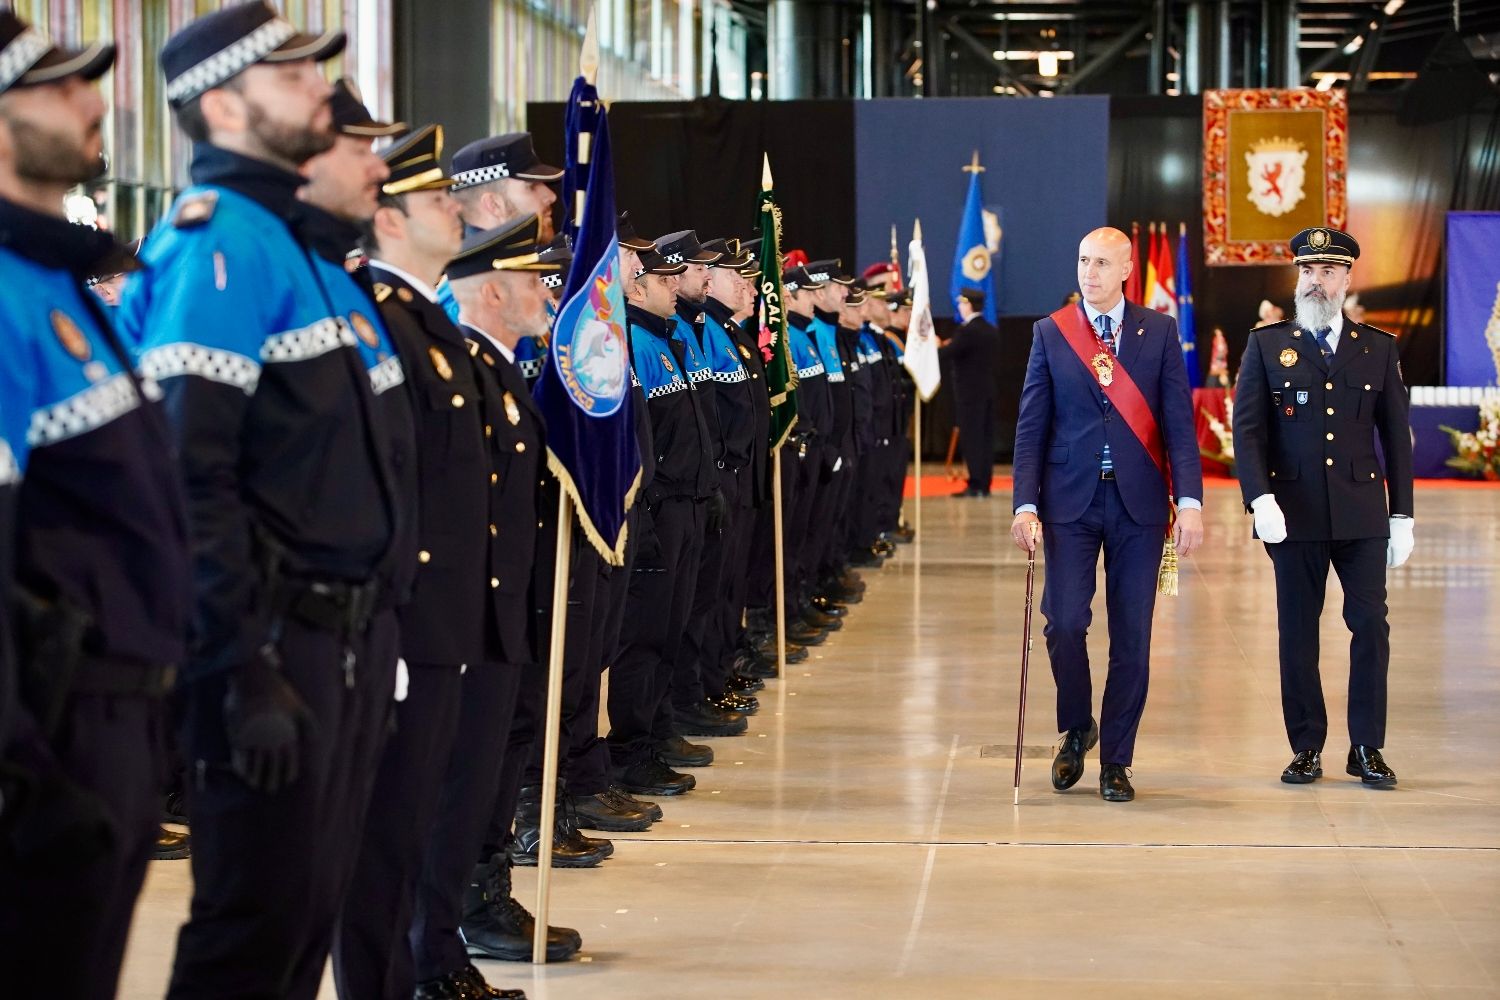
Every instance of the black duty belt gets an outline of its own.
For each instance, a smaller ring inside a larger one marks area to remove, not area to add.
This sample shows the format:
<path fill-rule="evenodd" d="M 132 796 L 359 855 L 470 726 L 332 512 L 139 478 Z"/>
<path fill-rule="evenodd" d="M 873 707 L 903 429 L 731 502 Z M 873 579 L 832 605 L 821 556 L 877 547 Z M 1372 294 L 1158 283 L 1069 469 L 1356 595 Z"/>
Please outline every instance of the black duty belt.
<path fill-rule="evenodd" d="M 382 589 L 378 580 L 360 584 L 337 581 L 288 580 L 283 582 L 277 603 L 278 609 L 289 617 L 313 628 L 345 635 L 359 634 L 365 631 L 374 615 L 380 610 Z"/>
<path fill-rule="evenodd" d="M 84 654 L 76 667 L 69 690 L 74 695 L 137 696 L 159 699 L 170 693 L 176 682 L 177 668 L 175 664 L 156 664 L 124 659 Z"/>

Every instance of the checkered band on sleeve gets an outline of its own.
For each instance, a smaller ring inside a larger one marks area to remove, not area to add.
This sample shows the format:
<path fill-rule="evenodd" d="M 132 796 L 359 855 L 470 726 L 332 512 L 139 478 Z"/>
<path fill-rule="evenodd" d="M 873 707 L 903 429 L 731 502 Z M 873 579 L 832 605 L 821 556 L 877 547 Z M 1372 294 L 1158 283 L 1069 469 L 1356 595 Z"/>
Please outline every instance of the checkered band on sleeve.
<path fill-rule="evenodd" d="M 825 373 L 824 365 L 820 362 L 806 368 L 799 368 L 798 371 L 799 378 L 808 378 L 817 376 Z"/>
<path fill-rule="evenodd" d="M 354 347 L 357 342 L 356 337 L 343 317 L 320 320 L 306 327 L 275 334 L 267 338 L 261 349 L 261 360 L 265 363 L 283 363 L 307 360 L 324 355 L 343 346 Z"/>
<path fill-rule="evenodd" d="M 404 383 L 404 369 L 398 356 L 391 356 L 368 370 L 373 392 L 377 396 Z"/>
<path fill-rule="evenodd" d="M 7 89 L 29 70 L 52 46 L 47 36 L 33 28 L 27 28 L 0 52 L 0 90 Z"/>
<path fill-rule="evenodd" d="M 540 357 L 516 362 L 523 377 L 528 380 L 534 379 L 540 376 L 544 364 L 545 358 Z"/>
<path fill-rule="evenodd" d="M 223 83 L 264 58 L 297 34 L 295 27 L 287 21 L 277 18 L 270 21 L 181 73 L 167 84 L 166 93 L 168 100 L 174 103 L 187 101 Z"/>
<path fill-rule="evenodd" d="M 150 349 L 142 358 L 140 367 L 143 376 L 156 381 L 187 375 L 192 375 L 217 383 L 241 389 L 247 395 L 254 395 L 261 369 L 260 364 L 250 358 L 231 352 L 188 343 L 173 343 Z"/>
<path fill-rule="evenodd" d="M 8 442 L 0 438 L 0 486 L 8 486 L 19 482 L 21 478 L 19 465 Z"/>
<path fill-rule="evenodd" d="M 459 190 L 480 185 L 511 177 L 507 164 L 502 163 L 485 167 L 462 171 L 451 175 L 452 185 L 452 190 Z"/>
<path fill-rule="evenodd" d="M 842 383 L 847 379 L 842 371 L 827 373 L 827 378 L 830 383 Z"/>
<path fill-rule="evenodd" d="M 742 366 L 733 372 L 722 372 L 716 371 L 712 373 L 712 378 L 716 381 L 728 384 L 734 384 L 746 381 L 748 380 L 748 373 Z"/>
<path fill-rule="evenodd" d="M 680 377 L 675 376 L 670 383 L 648 390 L 646 394 L 648 399 L 654 399 L 658 398 L 681 391 L 688 387 L 688 383 L 684 382 Z"/>
<path fill-rule="evenodd" d="M 713 379 L 715 373 L 710 369 L 705 368 L 689 372 L 689 378 L 693 383 L 697 383 Z"/>
<path fill-rule="evenodd" d="M 141 400 L 129 375 L 122 372 L 109 377 L 57 403 L 33 412 L 28 433 L 28 442 L 33 447 L 52 445 L 78 436 L 103 426 L 139 407 Z"/>

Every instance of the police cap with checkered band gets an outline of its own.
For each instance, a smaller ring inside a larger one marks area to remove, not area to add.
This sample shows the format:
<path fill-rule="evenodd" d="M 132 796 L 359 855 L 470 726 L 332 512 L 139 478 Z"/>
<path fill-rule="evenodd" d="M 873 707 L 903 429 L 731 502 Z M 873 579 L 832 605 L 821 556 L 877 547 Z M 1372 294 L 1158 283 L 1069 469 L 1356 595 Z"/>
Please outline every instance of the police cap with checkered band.
<path fill-rule="evenodd" d="M 303 34 L 266 2 L 254 2 L 227 7 L 194 20 L 172 36 L 162 48 L 159 59 L 166 81 L 166 97 L 174 107 L 182 106 L 212 89 L 220 87 L 256 63 L 282 63 L 309 59 L 319 62 L 328 60 L 345 49 L 346 33 L 338 30 Z"/>

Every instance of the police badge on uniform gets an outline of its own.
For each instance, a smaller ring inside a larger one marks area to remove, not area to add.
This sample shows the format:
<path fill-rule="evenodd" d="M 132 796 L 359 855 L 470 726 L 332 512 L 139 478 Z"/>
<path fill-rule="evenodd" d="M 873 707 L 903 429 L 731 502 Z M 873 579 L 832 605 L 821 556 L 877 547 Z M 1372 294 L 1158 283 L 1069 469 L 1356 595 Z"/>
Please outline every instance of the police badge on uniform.
<path fill-rule="evenodd" d="M 739 344 L 739 350 L 744 360 L 748 362 L 751 358 L 751 352 L 744 346 Z"/>
<path fill-rule="evenodd" d="M 435 370 L 441 379 L 445 381 L 451 381 L 453 377 L 453 371 L 447 359 L 437 347 L 429 347 L 429 356 Z"/>
<path fill-rule="evenodd" d="M 365 345 L 371 348 L 377 348 L 380 342 L 378 334 L 369 320 L 356 310 L 350 313 L 350 323 L 356 334 Z"/>
<path fill-rule="evenodd" d="M 675 369 L 671 361 L 665 353 L 659 353 L 659 357 L 667 371 L 671 373 L 675 374 Z"/>
<path fill-rule="evenodd" d="M 1306 405 L 1309 400 L 1309 392 L 1305 390 L 1300 390 L 1296 392 L 1296 400 L 1299 405 Z"/>
<path fill-rule="evenodd" d="M 57 338 L 67 352 L 80 362 L 87 361 L 92 353 L 89 342 L 75 322 L 67 315 L 60 310 L 53 310 L 50 317 L 52 327 Z"/>
<path fill-rule="evenodd" d="M 1289 368 L 1296 365 L 1298 358 L 1298 352 L 1292 348 L 1285 348 L 1280 352 L 1279 359 L 1281 366 Z"/>
<path fill-rule="evenodd" d="M 503 394 L 503 404 L 508 422 L 513 426 L 519 425 L 520 419 L 520 412 L 516 400 L 512 394 L 508 391 Z"/>

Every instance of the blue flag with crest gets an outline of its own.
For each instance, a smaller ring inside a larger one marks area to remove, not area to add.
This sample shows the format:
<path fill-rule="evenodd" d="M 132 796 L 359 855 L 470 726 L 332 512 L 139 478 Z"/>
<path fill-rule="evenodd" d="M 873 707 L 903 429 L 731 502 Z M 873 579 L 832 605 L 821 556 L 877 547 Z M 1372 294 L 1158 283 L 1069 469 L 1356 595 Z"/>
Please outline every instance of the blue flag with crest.
<path fill-rule="evenodd" d="M 626 540 L 626 516 L 639 486 L 642 466 L 634 429 L 623 286 L 617 242 L 614 186 L 606 112 L 595 87 L 582 74 L 575 82 L 566 110 L 565 230 L 573 239 L 573 256 L 545 362 L 533 393 L 546 421 L 550 468 L 573 500 L 579 523 L 590 542 L 610 565 L 623 565 Z"/>
<path fill-rule="evenodd" d="M 950 308 L 964 289 L 977 289 L 985 295 L 983 314 L 986 321 L 994 325 L 997 321 L 997 301 L 992 272 L 992 259 L 985 231 L 982 195 L 979 174 L 982 168 L 977 165 L 977 153 L 974 165 L 965 169 L 971 171 L 968 192 L 960 224 L 950 282 Z"/>

